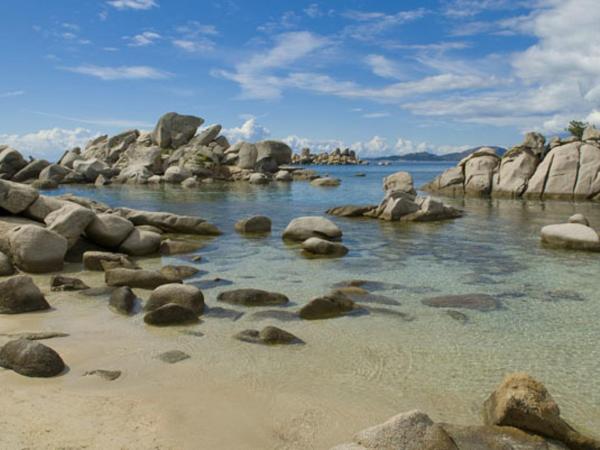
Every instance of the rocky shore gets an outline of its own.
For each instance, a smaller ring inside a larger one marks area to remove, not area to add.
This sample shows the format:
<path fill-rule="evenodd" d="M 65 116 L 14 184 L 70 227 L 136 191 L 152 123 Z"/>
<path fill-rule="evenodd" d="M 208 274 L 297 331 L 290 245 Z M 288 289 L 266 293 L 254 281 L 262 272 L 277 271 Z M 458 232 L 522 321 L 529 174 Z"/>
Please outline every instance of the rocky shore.
<path fill-rule="evenodd" d="M 524 142 L 512 148 L 501 157 L 497 155 L 494 149 L 484 147 L 461 160 L 456 167 L 449 169 L 421 188 L 426 191 L 450 196 L 501 197 L 534 199 L 587 200 L 600 201 L 600 131 L 589 125 L 585 130 L 581 139 L 574 136 L 564 139 L 555 136 L 547 145 L 544 136 L 538 133 L 527 133 Z"/>
<path fill-rule="evenodd" d="M 300 165 L 353 165 L 368 164 L 368 162 L 362 161 L 358 158 L 354 150 L 347 148 L 343 150 L 337 148 L 330 153 L 326 152 L 315 154 L 311 153 L 310 148 L 303 148 L 299 154 L 294 154 L 292 158 L 292 163 Z"/>

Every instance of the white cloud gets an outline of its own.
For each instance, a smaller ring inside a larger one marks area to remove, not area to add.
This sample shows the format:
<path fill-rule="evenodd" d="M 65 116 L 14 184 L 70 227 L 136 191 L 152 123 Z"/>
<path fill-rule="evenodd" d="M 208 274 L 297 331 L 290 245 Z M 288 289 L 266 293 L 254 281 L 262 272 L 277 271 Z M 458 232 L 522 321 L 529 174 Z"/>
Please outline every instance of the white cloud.
<path fill-rule="evenodd" d="M 122 80 L 145 79 L 163 79 L 172 77 L 171 73 L 147 66 L 107 66 L 85 65 L 70 67 L 66 67 L 63 69 L 72 72 L 91 76 L 105 80 Z"/>
<path fill-rule="evenodd" d="M 371 41 L 379 35 L 396 27 L 419 19 L 423 17 L 427 14 L 427 10 L 423 8 L 413 10 L 401 11 L 394 14 L 389 14 L 378 12 L 348 11 L 342 14 L 343 17 L 353 20 L 358 23 L 345 27 L 342 31 L 343 36 L 362 41 Z"/>
<path fill-rule="evenodd" d="M 361 157 L 372 157 L 385 156 L 389 155 L 391 149 L 387 139 L 379 136 L 374 136 L 371 140 L 364 142 L 361 141 L 353 143 L 350 147 L 351 149 L 355 150 L 357 154 Z"/>
<path fill-rule="evenodd" d="M 14 91 L 0 92 L 0 98 L 9 98 L 14 97 L 21 96 L 25 94 L 25 91 L 23 90 L 16 90 Z"/>
<path fill-rule="evenodd" d="M 95 125 L 104 127 L 123 128 L 153 128 L 154 123 L 131 119 L 107 118 L 79 118 L 37 111 L 32 111 L 32 113 L 42 116 L 89 125 Z"/>
<path fill-rule="evenodd" d="M 313 139 L 302 137 L 295 135 L 291 135 L 282 139 L 282 141 L 289 145 L 295 152 L 299 152 L 304 148 L 309 148 L 313 154 L 314 153 L 330 152 L 338 148 L 344 148 L 344 145 L 343 141 L 334 139 Z"/>
<path fill-rule="evenodd" d="M 372 54 L 366 57 L 365 61 L 370 67 L 374 74 L 384 78 L 401 78 L 402 76 L 401 71 L 395 62 L 389 59 L 382 55 Z"/>
<path fill-rule="evenodd" d="M 317 3 L 313 3 L 303 10 L 305 14 L 311 18 L 315 18 L 320 17 L 324 14 Z"/>
<path fill-rule="evenodd" d="M 374 119 L 388 117 L 390 116 L 390 113 L 386 112 L 374 112 L 370 113 L 366 113 L 362 115 L 363 118 L 372 119 Z"/>
<path fill-rule="evenodd" d="M 157 40 L 161 39 L 161 35 L 155 32 L 150 31 L 146 31 L 139 34 L 135 35 L 131 37 L 125 37 L 125 39 L 129 40 L 129 46 L 134 47 L 139 47 L 148 46 L 154 44 Z"/>
<path fill-rule="evenodd" d="M 287 31 L 293 29 L 297 27 L 300 20 L 300 16 L 292 11 L 285 11 L 280 17 L 275 20 L 271 20 L 257 27 L 257 31 L 258 31 L 270 34 L 277 32 Z"/>
<path fill-rule="evenodd" d="M 129 9 L 136 10 L 148 10 L 154 7 L 158 7 L 158 4 L 156 0 L 111 0 L 106 3 L 118 9 L 123 10 Z"/>
<path fill-rule="evenodd" d="M 444 12 L 448 16 L 456 18 L 462 18 L 475 16 L 483 12 L 493 10 L 507 10 L 530 7 L 536 4 L 536 0 L 450 0 L 446 2 L 446 6 Z"/>
<path fill-rule="evenodd" d="M 173 45 L 187 52 L 194 53 L 201 53 L 210 51 L 214 50 L 214 42 L 208 39 L 187 40 L 183 39 L 176 39 L 172 41 Z"/>
<path fill-rule="evenodd" d="M 176 28 L 178 35 L 178 37 L 172 39 L 172 44 L 180 49 L 190 53 L 206 53 L 214 50 L 216 43 L 209 37 L 217 36 L 219 33 L 217 29 L 214 25 L 208 25 L 195 21 L 191 21 L 186 24 Z"/>
<path fill-rule="evenodd" d="M 24 153 L 29 153 L 37 157 L 41 157 L 51 159 L 55 159 L 61 155 L 65 150 L 77 146 L 82 146 L 89 140 L 97 136 L 98 134 L 84 128 L 67 129 L 57 128 L 51 128 L 25 134 L 0 134 L 0 143 L 8 145 Z"/>
<path fill-rule="evenodd" d="M 253 142 L 263 140 L 270 136 L 270 131 L 263 126 L 259 125 L 254 117 L 249 117 L 241 126 L 222 130 L 221 134 L 225 135 L 231 144 L 241 141 L 246 141 Z"/>

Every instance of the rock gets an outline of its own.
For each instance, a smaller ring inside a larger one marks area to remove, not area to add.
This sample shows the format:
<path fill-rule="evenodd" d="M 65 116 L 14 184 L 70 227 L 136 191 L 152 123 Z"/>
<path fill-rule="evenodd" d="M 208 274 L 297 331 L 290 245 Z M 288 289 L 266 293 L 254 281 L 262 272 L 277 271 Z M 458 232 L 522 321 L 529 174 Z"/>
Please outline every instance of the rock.
<path fill-rule="evenodd" d="M 464 175 L 463 166 L 457 166 L 446 170 L 432 181 L 428 183 L 421 188 L 422 190 L 441 193 L 441 194 L 453 196 L 458 195 L 464 195 Z"/>
<path fill-rule="evenodd" d="M 151 270 L 140 270 L 121 268 L 113 268 L 115 269 L 110 269 L 105 272 L 105 281 L 108 286 L 128 286 L 133 288 L 154 289 L 162 285 L 173 283 L 173 279 L 167 277 L 157 271 Z"/>
<path fill-rule="evenodd" d="M 291 182 L 293 179 L 292 174 L 288 171 L 284 170 L 280 170 L 276 172 L 274 176 L 276 181 L 283 182 Z"/>
<path fill-rule="evenodd" d="M 192 176 L 192 177 L 187 178 L 181 182 L 181 186 L 184 188 L 188 189 L 197 188 L 199 185 L 197 178 Z"/>
<path fill-rule="evenodd" d="M 199 269 L 191 266 L 179 265 L 169 265 L 161 267 L 160 271 L 162 274 L 176 281 L 179 281 L 192 276 L 198 273 Z"/>
<path fill-rule="evenodd" d="M 416 195 L 416 192 L 414 188 L 412 176 L 407 172 L 397 172 L 384 178 L 383 185 L 384 192 L 402 192 L 413 195 Z"/>
<path fill-rule="evenodd" d="M 348 248 L 340 243 L 335 242 L 331 242 L 324 239 L 314 237 L 308 239 L 302 243 L 303 250 L 311 254 L 315 255 L 338 256 L 345 256 L 348 252 Z"/>
<path fill-rule="evenodd" d="M 64 337 L 68 337 L 69 335 L 68 333 L 47 331 L 41 332 L 23 332 L 3 334 L 1 336 L 5 336 L 18 339 L 37 340 L 42 340 L 56 338 Z"/>
<path fill-rule="evenodd" d="M 117 267 L 129 269 L 138 269 L 137 265 L 130 260 L 127 255 L 123 254 L 98 251 L 86 251 L 83 255 L 83 265 L 86 270 L 103 271 L 103 262 L 109 262 L 114 263 L 115 268 Z"/>
<path fill-rule="evenodd" d="M 494 150 L 492 149 L 493 154 L 488 153 L 476 154 L 469 156 L 464 164 L 464 178 L 465 176 L 464 187 L 465 195 L 474 196 L 486 196 L 492 193 L 493 179 L 493 174 L 500 164 L 500 158 L 496 155 Z"/>
<path fill-rule="evenodd" d="M 33 160 L 20 170 L 12 177 L 12 181 L 21 183 L 25 181 L 33 179 L 37 179 L 41 171 L 51 163 L 45 160 Z"/>
<path fill-rule="evenodd" d="M 254 306 L 263 306 L 282 305 L 288 303 L 289 301 L 288 297 L 280 293 L 270 292 L 258 289 L 236 289 L 233 290 L 222 292 L 217 296 L 217 300 L 226 303 L 253 307 Z"/>
<path fill-rule="evenodd" d="M 378 206 L 375 205 L 342 205 L 344 206 L 335 207 L 328 209 L 326 212 L 331 215 L 342 217 L 359 217 L 373 210 Z"/>
<path fill-rule="evenodd" d="M 89 287 L 81 280 L 77 278 L 64 276 L 65 275 L 53 275 L 50 281 L 51 291 L 75 291 L 89 289 Z"/>
<path fill-rule="evenodd" d="M 594 229 L 588 226 L 578 223 L 567 223 L 565 224 L 557 224 L 544 226 L 541 231 L 541 239 L 543 243 L 553 247 L 577 250 L 600 251 L 600 238 Z"/>
<path fill-rule="evenodd" d="M 592 141 L 600 141 L 600 130 L 599 130 L 593 125 L 588 125 L 585 129 L 582 136 L 582 140 L 585 141 L 591 140 Z"/>
<path fill-rule="evenodd" d="M 600 181 L 598 174 L 600 171 L 600 150 L 598 144 L 594 145 L 585 144 L 580 147 L 577 178 L 573 195 L 573 199 L 587 199 L 596 198 L 600 190 Z"/>
<path fill-rule="evenodd" d="M 107 172 L 110 168 L 106 163 L 95 158 L 87 160 L 78 160 L 73 163 L 73 170 L 77 173 L 81 174 L 87 182 L 94 182 L 97 178 L 100 175 Z"/>
<path fill-rule="evenodd" d="M 72 173 L 71 169 L 61 166 L 57 164 L 50 164 L 43 169 L 39 174 L 38 179 L 42 181 L 52 181 L 57 183 L 61 183 L 68 174 Z"/>
<path fill-rule="evenodd" d="M 130 235 L 135 226 L 128 220 L 116 214 L 98 213 L 85 230 L 86 236 L 94 242 L 103 247 L 110 248 L 117 248 Z"/>
<path fill-rule="evenodd" d="M 30 377 L 52 377 L 60 374 L 65 369 L 65 365 L 61 357 L 52 349 L 38 342 L 25 339 L 19 339 L 8 342 L 0 350 L 0 366 L 14 371 L 22 375 Z"/>
<path fill-rule="evenodd" d="M 342 232 L 338 226 L 327 218 L 316 216 L 307 216 L 294 219 L 287 226 L 283 233 L 283 239 L 298 241 L 304 241 L 311 237 L 317 237 L 330 240 L 333 240 L 341 238 Z"/>
<path fill-rule="evenodd" d="M 264 174 L 262 173 L 252 173 L 248 179 L 249 183 L 254 184 L 267 184 L 270 182 L 270 178 Z"/>
<path fill-rule="evenodd" d="M 26 210 L 22 212 L 23 216 L 30 218 L 39 222 L 44 222 L 44 220 L 48 214 L 59 209 L 68 204 L 66 201 L 53 197 L 42 195 L 40 195 Z"/>
<path fill-rule="evenodd" d="M 134 228 L 125 240 L 121 244 L 119 247 L 119 251 L 128 255 L 137 256 L 145 256 L 158 253 L 161 243 L 161 237 L 159 234 L 147 231 L 141 231 L 136 228 Z"/>
<path fill-rule="evenodd" d="M 234 336 L 237 339 L 245 342 L 272 345 L 285 345 L 303 343 L 301 340 L 294 335 L 277 327 L 271 326 L 267 326 L 260 331 L 251 329 L 242 331 Z"/>
<path fill-rule="evenodd" d="M 266 158 L 273 158 L 277 165 L 291 164 L 292 160 L 292 149 L 286 144 L 280 141 L 266 140 L 264 141 L 256 142 L 257 156 L 257 162 L 258 162 Z"/>
<path fill-rule="evenodd" d="M 4 209 L 12 214 L 17 214 L 21 213 L 25 210 L 38 198 L 39 194 L 36 190 L 26 185 L 0 179 L 0 208 Z"/>
<path fill-rule="evenodd" d="M 203 146 L 207 145 L 217 138 L 222 128 L 220 124 L 216 124 L 207 127 L 204 129 L 196 136 L 193 139 L 194 144 L 199 146 Z"/>
<path fill-rule="evenodd" d="M 34 225 L 24 225 L 13 228 L 8 235 L 11 252 L 15 265 L 26 272 L 41 273 L 57 271 L 62 269 L 65 255 L 68 247 L 67 240 L 56 232 Z"/>
<path fill-rule="evenodd" d="M 39 190 L 51 190 L 56 189 L 60 186 L 59 185 L 58 183 L 52 180 L 41 180 L 37 179 L 39 180 L 35 180 L 29 185 L 33 188 Z"/>
<path fill-rule="evenodd" d="M 149 225 L 157 227 L 165 232 L 174 233 L 208 235 L 219 235 L 220 231 L 213 225 L 198 217 L 185 216 L 161 212 L 153 212 L 134 210 L 126 208 L 119 208 L 118 211 L 137 226 L 140 225 Z"/>
<path fill-rule="evenodd" d="M 463 295 L 449 295 L 434 297 L 422 300 L 421 303 L 427 306 L 439 308 L 451 308 L 477 310 L 482 312 L 495 310 L 501 308 L 501 303 L 493 297 L 486 294 L 465 294 Z"/>
<path fill-rule="evenodd" d="M 195 134 L 197 130 L 205 121 L 201 118 L 189 115 L 181 115 L 171 112 L 163 115 L 159 120 L 152 134 L 152 141 L 162 148 L 177 148 L 188 143 Z"/>
<path fill-rule="evenodd" d="M 49 309 L 50 306 L 42 293 L 29 276 L 18 275 L 10 278 L 4 281 L 0 282 L 0 314 L 16 314 Z"/>
<path fill-rule="evenodd" d="M 203 314 L 204 308 L 204 297 L 202 291 L 195 286 L 176 283 L 162 285 L 154 289 L 145 305 L 145 311 L 152 311 L 162 306 L 170 303 L 182 306 L 192 311 L 197 315 Z"/>
<path fill-rule="evenodd" d="M 94 184 L 95 186 L 100 187 L 107 185 L 111 183 L 109 179 L 108 179 L 103 175 L 101 174 L 95 179 Z"/>
<path fill-rule="evenodd" d="M 161 241 L 159 249 L 161 255 L 174 255 L 181 254 L 192 253 L 203 247 L 203 244 L 198 242 L 177 240 L 169 239 Z"/>
<path fill-rule="evenodd" d="M 113 309 L 122 314 L 128 315 L 132 312 L 135 306 L 136 298 L 137 298 L 133 291 L 127 286 L 122 286 L 113 290 L 110 297 L 109 304 Z"/>
<path fill-rule="evenodd" d="M 272 224 L 270 218 L 263 216 L 254 216 L 238 221 L 235 225 L 235 230 L 240 233 L 267 233 L 271 231 Z"/>
<path fill-rule="evenodd" d="M 149 325 L 160 326 L 175 325 L 189 323 L 198 321 L 197 314 L 190 309 L 180 305 L 172 303 L 168 303 L 157 308 L 144 315 L 144 322 Z"/>
<path fill-rule="evenodd" d="M 126 176 L 131 179 L 136 172 L 140 178 L 147 178 L 155 173 L 160 173 L 164 170 L 163 161 L 164 152 L 159 146 L 147 146 L 139 144 L 133 144 L 121 155 L 114 167 L 121 170 L 119 178 Z"/>
<path fill-rule="evenodd" d="M 569 450 L 567 447 L 555 441 L 550 441 L 538 436 L 530 434 L 516 428 L 510 427 L 480 426 L 464 426 L 449 424 L 440 424 L 442 427 L 460 449 L 511 450 Z"/>
<path fill-rule="evenodd" d="M 84 373 L 84 376 L 91 376 L 93 375 L 98 376 L 103 379 L 109 381 L 113 381 L 117 379 L 121 376 L 122 372 L 118 370 L 113 370 L 95 369 L 97 370 L 88 371 Z"/>
<path fill-rule="evenodd" d="M 568 219 L 568 223 L 572 223 L 584 225 L 589 227 L 590 225 L 588 219 L 582 214 L 578 213 L 573 215 Z"/>
<path fill-rule="evenodd" d="M 257 160 L 258 152 L 257 147 L 253 144 L 241 141 L 234 146 L 240 147 L 237 152 L 238 158 L 237 167 L 250 170 L 254 168 L 256 164 Z"/>
<path fill-rule="evenodd" d="M 155 181 L 161 182 L 163 178 L 157 175 L 153 175 L 149 169 L 142 165 L 135 165 L 133 166 L 129 166 L 123 169 L 119 174 L 117 178 L 118 182 L 126 184 L 144 184 L 151 183 Z"/>
<path fill-rule="evenodd" d="M 66 152 L 60 160 L 58 164 L 67 168 L 72 169 L 74 162 L 81 159 L 84 159 L 82 155 L 81 156 L 81 151 L 79 147 L 73 149 Z"/>
<path fill-rule="evenodd" d="M 0 251 L 0 276 L 5 276 L 12 275 L 15 271 L 11 258 L 4 253 Z"/>
<path fill-rule="evenodd" d="M 18 151 L 8 146 L 4 146 L 0 145 L 0 174 L 5 174 L 6 177 L 11 178 L 15 174 L 22 169 L 27 165 L 27 161 L 23 157 Z"/>
<path fill-rule="evenodd" d="M 166 363 L 173 364 L 190 358 L 190 356 L 184 352 L 177 350 L 171 350 L 158 355 L 157 358 Z"/>
<path fill-rule="evenodd" d="M 191 172 L 186 169 L 182 167 L 177 166 L 173 166 L 168 168 L 165 172 L 164 177 L 164 181 L 168 183 L 173 183 L 177 184 L 192 176 Z"/>
<path fill-rule="evenodd" d="M 88 226 L 94 219 L 96 215 L 92 210 L 81 206 L 70 203 L 50 213 L 45 217 L 44 221 L 48 227 L 48 230 L 52 231 L 64 237 L 68 243 L 68 248 L 72 248 Z"/>
<path fill-rule="evenodd" d="M 556 148 L 550 152 L 553 156 L 545 184 L 543 194 L 543 199 L 549 199 L 554 198 L 558 199 L 562 198 L 571 199 L 573 196 L 577 179 L 581 143 L 577 142 Z"/>
<path fill-rule="evenodd" d="M 383 205 L 383 209 L 378 216 L 380 219 L 390 221 L 396 221 L 400 220 L 406 216 L 416 213 L 420 210 L 419 206 L 414 200 L 409 197 L 402 196 L 397 198 L 390 198 L 381 205 L 379 208 L 380 210 Z"/>
<path fill-rule="evenodd" d="M 302 319 L 309 320 L 315 320 L 333 318 L 338 317 L 353 310 L 355 306 L 354 302 L 341 292 L 335 292 L 321 297 L 317 297 L 301 308 L 299 314 Z"/>
<path fill-rule="evenodd" d="M 563 442 L 572 450 L 587 450 L 600 448 L 600 442 L 584 436 L 579 433 L 560 417 L 560 411 L 557 404 L 543 384 L 524 373 L 514 373 L 506 376 L 502 382 L 484 403 L 483 409 L 484 425 L 510 426 Z"/>
<path fill-rule="evenodd" d="M 545 148 L 545 137 L 539 133 L 535 132 L 528 132 L 525 136 L 524 141 L 520 146 L 530 150 L 533 154 L 539 158 L 543 156 Z"/>
<path fill-rule="evenodd" d="M 313 186 L 322 187 L 336 187 L 340 185 L 342 181 L 336 178 L 327 177 L 323 177 L 321 178 L 316 178 L 309 183 Z"/>
<path fill-rule="evenodd" d="M 435 450 L 458 450 L 453 441 L 439 424 L 435 424 L 426 414 L 416 410 L 396 415 L 383 423 L 364 430 L 355 435 L 354 442 L 368 449 Z"/>
<path fill-rule="evenodd" d="M 501 161 L 497 180 L 493 188 L 493 195 L 498 196 L 503 196 L 516 198 L 521 196 L 527 188 L 530 179 L 533 175 L 540 161 L 539 157 L 528 148 L 516 147 L 505 154 Z"/>
<path fill-rule="evenodd" d="M 446 205 L 430 197 L 423 198 L 417 197 L 416 201 L 419 206 L 419 210 L 414 213 L 402 217 L 401 220 L 406 221 L 424 222 L 448 220 L 462 217 L 463 212 L 455 208 Z"/>
<path fill-rule="evenodd" d="M 466 324 L 469 320 L 467 315 L 461 312 L 453 310 L 445 310 L 446 314 L 452 318 L 453 319 L 463 324 Z"/>

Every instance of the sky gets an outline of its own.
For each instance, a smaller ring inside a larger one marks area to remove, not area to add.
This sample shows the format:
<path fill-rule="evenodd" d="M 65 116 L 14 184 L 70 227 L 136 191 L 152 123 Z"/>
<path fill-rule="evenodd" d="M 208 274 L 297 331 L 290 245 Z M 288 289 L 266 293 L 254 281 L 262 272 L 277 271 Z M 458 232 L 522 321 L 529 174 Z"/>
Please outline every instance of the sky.
<path fill-rule="evenodd" d="M 0 142 L 38 157 L 53 158 L 99 134 L 113 134 L 131 128 L 150 130 L 164 112 L 199 115 L 209 124 L 221 123 L 229 140 L 285 139 L 295 150 L 308 146 L 315 152 L 348 146 L 368 157 L 423 151 L 446 153 L 483 145 L 511 146 L 521 141 L 524 132 L 534 130 L 550 135 L 561 132 L 572 118 L 600 124 L 600 0 L 336 0 L 328 1 L 278 0 L 2 0 L 0 7 Z"/>

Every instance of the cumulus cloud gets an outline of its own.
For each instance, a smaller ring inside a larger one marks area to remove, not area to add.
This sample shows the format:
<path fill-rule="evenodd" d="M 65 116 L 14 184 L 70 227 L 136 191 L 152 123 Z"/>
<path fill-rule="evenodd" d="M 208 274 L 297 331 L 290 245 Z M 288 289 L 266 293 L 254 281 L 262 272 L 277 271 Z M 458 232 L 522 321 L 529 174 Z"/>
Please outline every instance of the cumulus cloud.
<path fill-rule="evenodd" d="M 134 47 L 141 47 L 148 46 L 154 44 L 157 40 L 161 39 L 161 35 L 155 32 L 150 31 L 146 31 L 139 34 L 135 35 L 131 37 L 125 37 L 125 39 L 129 40 L 129 46 Z"/>
<path fill-rule="evenodd" d="M 124 10 L 130 9 L 133 10 L 148 10 L 155 7 L 158 7 L 158 4 L 156 0 L 111 0 L 106 3 L 117 9 Z"/>
<path fill-rule="evenodd" d="M 304 137 L 300 137 L 296 135 L 291 135 L 281 139 L 287 144 L 296 152 L 300 152 L 304 148 L 309 148 L 312 153 L 330 152 L 338 148 L 344 148 L 344 144 L 343 141 L 334 139 L 313 139 Z"/>
<path fill-rule="evenodd" d="M 148 66 L 107 66 L 85 65 L 70 67 L 66 67 L 63 69 L 72 72 L 95 77 L 104 80 L 124 80 L 147 79 L 163 79 L 172 77 L 171 73 Z"/>
<path fill-rule="evenodd" d="M 65 150 L 77 146 L 82 146 L 89 140 L 99 135 L 85 128 L 64 129 L 60 128 L 52 128 L 50 129 L 44 129 L 34 132 L 23 134 L 0 134 L 0 144 L 8 145 L 20 151 L 25 154 L 29 153 L 33 156 L 42 158 L 55 159 L 61 155 Z"/>
<path fill-rule="evenodd" d="M 249 117 L 241 126 L 225 129 L 223 129 L 221 134 L 226 136 L 230 143 L 235 143 L 239 141 L 249 141 L 251 142 L 263 140 L 270 136 L 270 131 L 262 125 L 259 125 L 254 117 Z"/>

